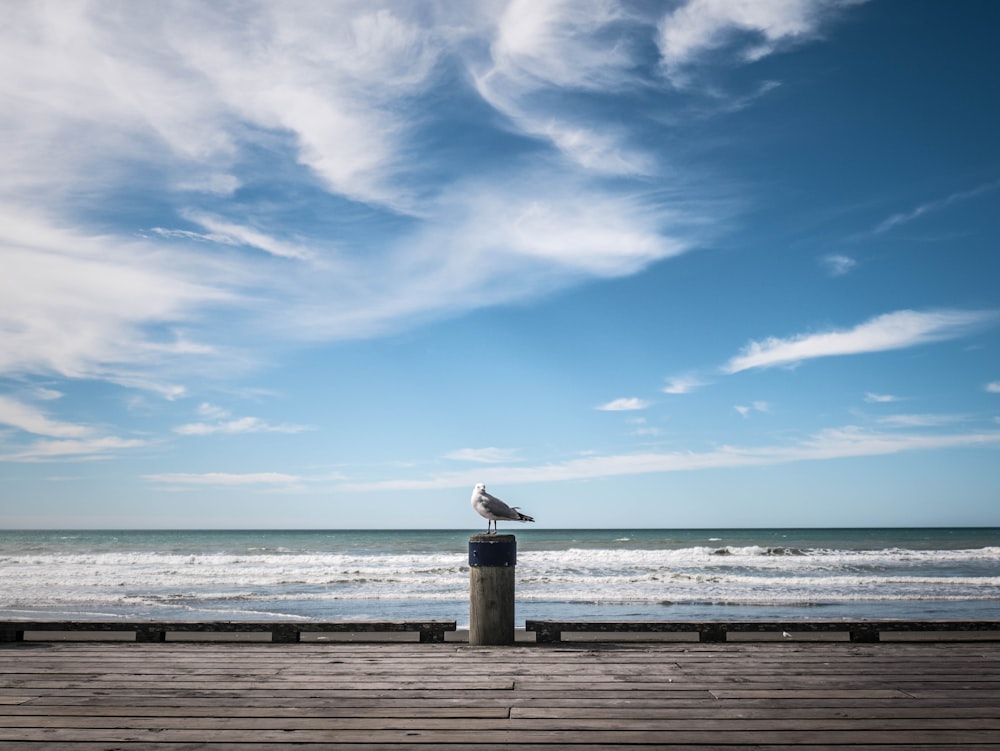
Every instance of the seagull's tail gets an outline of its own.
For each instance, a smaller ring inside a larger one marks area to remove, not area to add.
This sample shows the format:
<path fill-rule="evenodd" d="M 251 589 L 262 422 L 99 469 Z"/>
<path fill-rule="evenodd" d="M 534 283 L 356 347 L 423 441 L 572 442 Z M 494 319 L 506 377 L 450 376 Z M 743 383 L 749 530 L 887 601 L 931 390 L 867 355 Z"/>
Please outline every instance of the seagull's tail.
<path fill-rule="evenodd" d="M 514 509 L 518 516 L 518 521 L 525 522 L 533 522 L 535 521 L 533 517 L 526 515 L 522 513 L 516 509 Z"/>

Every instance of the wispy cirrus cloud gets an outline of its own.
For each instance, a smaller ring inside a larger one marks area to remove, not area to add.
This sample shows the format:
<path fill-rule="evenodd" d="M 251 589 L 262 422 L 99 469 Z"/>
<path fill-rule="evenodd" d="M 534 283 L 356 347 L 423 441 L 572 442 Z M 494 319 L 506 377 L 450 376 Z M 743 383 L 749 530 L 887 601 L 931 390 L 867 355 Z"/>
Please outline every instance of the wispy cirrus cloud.
<path fill-rule="evenodd" d="M 0 441 L 0 461 L 13 462 L 33 462 L 70 460 L 75 461 L 105 458 L 120 450 L 137 448 L 148 444 L 147 439 L 125 438 L 104 434 L 95 427 L 52 419 L 46 413 L 32 405 L 21 402 L 10 397 L 0 395 L 0 426 L 6 426 L 31 436 L 42 436 L 42 439 L 14 440 L 9 438 Z"/>
<path fill-rule="evenodd" d="M 278 424 L 274 425 L 256 417 L 243 417 L 230 420 L 225 420 L 212 423 L 189 423 L 174 428 L 174 432 L 184 435 L 239 434 L 256 433 L 285 433 L 289 434 L 312 430 L 309 426 Z"/>
<path fill-rule="evenodd" d="M 515 449 L 490 447 L 482 448 L 463 448 L 445 454 L 445 458 L 458 461 L 488 464 L 497 464 L 516 460 L 519 452 Z"/>
<path fill-rule="evenodd" d="M 58 438 L 79 438 L 94 434 L 94 429 L 88 426 L 70 423 L 51 419 L 42 411 L 32 405 L 21 402 L 9 397 L 0 395 L 0 425 L 6 425 L 32 434 Z"/>
<path fill-rule="evenodd" d="M 249 0 L 236 18 L 222 6 L 168 3 L 124 15 L 101 3 L 83 1 L 54 14 L 35 4 L 15 4 L 0 34 L 0 92 L 17 104 L 1 114 L 0 253 L 18 273 L 0 275 L 0 373 L 100 379 L 176 400 L 187 393 L 184 380 L 252 366 L 280 343 L 372 337 L 482 307 L 535 298 L 589 279 L 627 276 L 696 247 L 726 221 L 726 201 L 701 178 L 673 164 L 669 190 L 646 179 L 663 173 L 669 150 L 650 147 L 652 110 L 633 117 L 607 116 L 607 102 L 629 96 L 633 108 L 653 89 L 670 96 L 671 84 L 655 64 L 657 48 L 672 72 L 697 66 L 733 29 L 757 33 L 770 50 L 816 31 L 839 3 L 795 2 L 740 11 L 694 0 L 662 10 L 599 0 L 582 12 L 574 2 L 278 4 Z M 470 121 L 441 113 L 468 112 L 484 104 L 503 116 L 503 138 L 495 116 L 473 124 L 508 149 L 497 157 L 471 150 L 460 159 L 439 134 L 469 127 Z M 256 418 L 192 422 L 177 429 L 188 434 L 282 430 Z M 358 217 L 379 229 L 372 240 L 357 231 Z M 685 393 L 697 385 L 691 380 L 667 385 L 667 393 Z M 765 52 L 759 49 L 727 64 L 740 64 Z"/>
<path fill-rule="evenodd" d="M 829 275 L 835 277 L 843 276 L 850 272 L 857 264 L 856 260 L 848 256 L 841 254 L 831 254 L 823 257 L 822 262 Z"/>
<path fill-rule="evenodd" d="M 864 401 L 871 403 L 891 403 L 899 401 L 899 397 L 889 394 L 880 394 L 873 392 L 866 392 L 864 396 Z"/>
<path fill-rule="evenodd" d="M 1000 431 L 950 433 L 884 432 L 851 426 L 824 430 L 792 443 L 751 447 L 726 446 L 706 452 L 652 452 L 586 456 L 562 462 L 533 466 L 515 465 L 496 470 L 509 485 L 584 480 L 618 476 L 766 466 L 805 461 L 833 461 L 859 457 L 892 455 L 917 451 L 940 450 L 975 446 L 984 447 L 1000 447 Z M 345 483 L 343 489 L 358 491 L 402 491 L 466 487 L 478 482 L 474 472 L 455 472 L 430 477 Z"/>
<path fill-rule="evenodd" d="M 690 374 L 686 374 L 671 378 L 662 389 L 663 393 L 678 395 L 690 393 L 705 385 L 704 381 L 700 377 Z"/>
<path fill-rule="evenodd" d="M 254 433 L 283 433 L 292 434 L 312 430 L 311 426 L 283 424 L 272 424 L 259 418 L 251 416 L 232 418 L 230 411 L 204 402 L 199 408 L 199 414 L 203 417 L 208 418 L 208 421 L 183 424 L 174 428 L 174 432 L 183 435 L 239 434 Z"/>
<path fill-rule="evenodd" d="M 515 0 L 507 5 L 497 21 L 495 37 L 490 46 L 490 66 L 475 75 L 476 88 L 484 100 L 507 117 L 523 133 L 546 140 L 576 165 L 599 174 L 651 174 L 656 169 L 651 155 L 628 145 L 628 132 L 620 126 L 574 115 L 567 108 L 552 104 L 554 98 L 542 96 L 547 92 L 558 93 L 589 91 L 627 91 L 643 84 L 634 72 L 638 62 L 636 46 L 617 31 L 616 26 L 635 22 L 618 3 L 602 0 L 590 4 L 584 14 L 575 3 L 565 0 L 541 3 L 524 0 Z"/>
<path fill-rule="evenodd" d="M 259 249 L 278 257 L 303 260 L 312 258 L 314 254 L 309 248 L 272 237 L 253 228 L 239 225 L 205 213 L 188 211 L 183 213 L 183 217 L 201 226 L 206 231 L 202 233 L 185 230 L 171 230 L 157 227 L 152 229 L 153 233 L 165 238 L 174 238 L 191 239 L 236 246 L 244 246 Z"/>
<path fill-rule="evenodd" d="M 895 214 L 889 217 L 876 226 L 874 232 L 883 233 L 902 225 L 913 221 L 926 214 L 942 210 L 955 204 L 972 199 L 996 190 L 1000 189 L 1000 180 L 984 184 L 968 190 L 953 193 L 943 198 L 924 203 L 909 211 Z"/>
<path fill-rule="evenodd" d="M 737 405 L 733 408 L 744 418 L 748 418 L 751 412 L 767 413 L 770 409 L 770 405 L 764 401 L 755 401 L 750 405 Z"/>
<path fill-rule="evenodd" d="M 595 174 L 624 175 L 652 175 L 663 171 L 662 157 L 638 146 L 633 131 L 619 122 L 587 117 L 587 108 L 569 106 L 574 94 L 582 92 L 613 92 L 617 95 L 643 90 L 685 88 L 697 69 L 705 66 L 745 64 L 760 59 L 792 43 L 815 37 L 826 22 L 842 9 L 864 0 L 771 0 L 752 3 L 727 3 L 714 0 L 691 0 L 670 6 L 666 11 L 642 6 L 629 7 L 609 0 L 588 3 L 585 13 L 572 0 L 554 0 L 544 3 L 516 0 L 505 5 L 496 21 L 487 64 L 471 66 L 479 96 L 508 118 L 517 131 L 549 142 L 571 162 Z M 751 93 L 732 96 L 731 109 L 738 109 L 780 84 L 768 80 Z M 662 77 L 644 72 L 648 45 L 658 48 Z M 740 47 L 738 55 L 718 55 L 719 47 Z M 742 45 L 748 35 L 754 41 Z"/>
<path fill-rule="evenodd" d="M 634 426 L 631 434 L 637 436 L 647 438 L 657 437 L 663 434 L 663 430 L 655 426 L 649 425 L 647 420 L 642 417 L 630 418 L 629 423 Z"/>
<path fill-rule="evenodd" d="M 732 53 L 723 59 L 730 60 L 735 57 L 746 62 L 758 60 L 792 44 L 814 37 L 827 19 L 839 9 L 858 4 L 864 0 L 760 0 L 756 2 L 720 2 L 716 0 L 691 0 L 678 6 L 664 17 L 660 24 L 659 46 L 667 75 L 678 85 L 688 85 L 693 67 L 705 63 L 708 56 L 724 48 Z"/>
<path fill-rule="evenodd" d="M 45 401 L 52 401 L 60 399 L 64 396 L 64 393 L 60 391 L 40 386 L 33 389 L 31 393 L 34 398 Z"/>
<path fill-rule="evenodd" d="M 209 472 L 207 473 L 164 473 L 144 475 L 143 479 L 149 482 L 166 485 L 187 486 L 197 485 L 212 486 L 286 486 L 299 484 L 304 478 L 298 475 L 274 472 L 241 473 Z"/>
<path fill-rule="evenodd" d="M 961 337 L 997 319 L 995 311 L 969 311 L 953 310 L 923 312 L 910 310 L 904 310 L 878 316 L 850 329 L 800 335 L 785 339 L 774 337 L 749 343 L 740 355 L 734 357 L 721 368 L 724 373 L 732 374 L 751 369 L 797 364 L 810 359 L 894 350 Z"/>
<path fill-rule="evenodd" d="M 617 398 L 594 408 L 600 411 L 610 411 L 614 412 L 621 411 L 634 411 L 646 409 L 650 406 L 649 402 L 635 397 Z"/>
<path fill-rule="evenodd" d="M 171 324 L 181 330 L 202 312 L 215 305 L 234 302 L 236 298 L 217 265 L 181 251 L 169 255 L 144 240 L 114 238 L 73 228 L 61 228 L 34 212 L 9 205 L 0 212 L 0 251 L 15 273 L 0 274 L 0 373 L 46 373 L 73 378 L 95 378 L 123 382 L 139 378 L 136 372 L 185 355 L 201 356 L 214 351 L 210 346 L 194 344 L 186 334 L 164 332 L 162 326 Z"/>
<path fill-rule="evenodd" d="M 250 1 L 236 18 L 218 6 L 190 4 L 150 7 L 137 14 L 116 14 L 100 3 L 83 2 L 54 15 L 32 5 L 18 5 L 0 34 L 0 90 L 18 104 L 2 116 L 0 196 L 9 208 L 0 219 L 0 250 L 19 272 L 0 276 L 0 373 L 54 373 L 64 377 L 105 379 L 175 398 L 185 392 L 182 382 L 163 382 L 164 363 L 182 380 L 185 364 L 206 374 L 209 361 L 251 359 L 231 356 L 247 339 L 263 350 L 273 341 L 370 337 L 473 308 L 529 298 L 591 278 L 628 275 L 693 247 L 716 208 L 685 190 L 672 197 L 641 183 L 613 185 L 596 177 L 647 174 L 652 168 L 627 124 L 588 119 L 578 107 L 552 111 L 546 92 L 560 90 L 606 97 L 649 85 L 637 72 L 637 49 L 616 36 L 620 24 L 654 30 L 648 18 L 628 16 L 617 3 L 599 3 L 581 15 L 572 3 L 513 3 L 500 7 L 456 3 L 287 5 Z M 513 131 L 551 146 L 538 161 L 535 143 L 516 142 L 511 158 L 462 160 L 428 145 L 428 133 L 457 126 L 438 113 L 443 84 L 463 106 L 479 98 L 511 116 Z M 329 218 L 346 215 L 345 234 L 356 232 L 354 217 L 364 212 L 392 230 L 373 239 L 341 239 Z M 472 69 L 492 82 L 479 91 L 454 86 L 453 73 Z M 123 210 L 110 223 L 108 206 L 162 208 L 152 222 Z M 324 217 L 320 223 L 301 222 L 305 213 Z M 224 315 L 226 326 L 204 325 Z M 571 155 L 556 165 L 553 153 Z"/>
<path fill-rule="evenodd" d="M 107 458 L 122 450 L 139 448 L 150 445 L 148 441 L 143 439 L 131 439 L 112 436 L 105 436 L 74 440 L 43 440 L 34 442 L 0 455 L 0 461 L 17 462 L 74 461 L 87 461 Z"/>
<path fill-rule="evenodd" d="M 882 417 L 877 420 L 878 424 L 894 427 L 911 428 L 943 426 L 968 420 L 968 415 L 952 414 L 898 414 Z"/>
<path fill-rule="evenodd" d="M 993 381 L 985 385 L 985 390 L 990 393 L 1000 393 L 1000 381 Z"/>

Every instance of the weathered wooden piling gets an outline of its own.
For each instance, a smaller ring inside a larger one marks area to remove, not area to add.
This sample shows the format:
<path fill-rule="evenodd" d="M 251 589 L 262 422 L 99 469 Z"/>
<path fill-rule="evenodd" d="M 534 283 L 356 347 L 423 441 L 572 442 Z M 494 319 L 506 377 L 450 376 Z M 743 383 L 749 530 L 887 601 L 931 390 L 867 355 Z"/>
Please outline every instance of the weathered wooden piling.
<path fill-rule="evenodd" d="M 515 535 L 478 534 L 471 537 L 469 543 L 470 586 L 470 619 L 469 644 L 484 646 L 513 645 L 514 639 L 515 607 L 514 603 L 516 552 L 516 539 Z"/>

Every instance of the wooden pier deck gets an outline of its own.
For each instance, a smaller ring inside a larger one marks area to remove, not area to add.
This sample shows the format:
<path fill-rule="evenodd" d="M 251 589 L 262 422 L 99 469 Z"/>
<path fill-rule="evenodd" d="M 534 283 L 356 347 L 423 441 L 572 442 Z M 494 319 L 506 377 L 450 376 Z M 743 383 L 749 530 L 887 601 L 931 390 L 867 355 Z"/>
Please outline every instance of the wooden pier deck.
<path fill-rule="evenodd" d="M 511 647 L 474 647 L 459 643 L 330 643 L 289 645 L 261 643 L 14 642 L 0 645 L 0 750 L 14 751 L 248 751 L 352 749 L 374 751 L 409 748 L 491 751 L 505 748 L 588 751 L 628 749 L 814 751 L 840 749 L 892 751 L 1000 751 L 1000 645 L 996 642 L 897 643 L 779 642 L 746 643 L 603 643 L 521 644 Z"/>

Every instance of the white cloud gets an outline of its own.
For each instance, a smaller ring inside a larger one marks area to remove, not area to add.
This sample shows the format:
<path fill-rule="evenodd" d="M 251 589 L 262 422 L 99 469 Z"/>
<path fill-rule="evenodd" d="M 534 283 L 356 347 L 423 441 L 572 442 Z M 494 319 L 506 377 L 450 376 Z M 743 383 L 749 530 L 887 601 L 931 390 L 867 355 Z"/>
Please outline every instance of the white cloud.
<path fill-rule="evenodd" d="M 213 422 L 200 422 L 184 424 L 174 428 L 174 432 L 183 435 L 239 434 L 256 433 L 281 433 L 292 434 L 314 429 L 308 426 L 283 424 L 273 425 L 264 420 L 253 416 L 230 419 L 230 412 L 220 407 L 207 403 L 202 403 L 198 409 L 199 415 Z"/>
<path fill-rule="evenodd" d="M 533 298 L 588 278 L 620 277 L 637 272 L 650 264 L 686 252 L 693 244 L 681 219 L 664 226 L 663 208 L 647 204 L 640 196 L 617 196 L 565 174 L 527 167 L 514 175 L 495 175 L 489 180 L 470 178 L 445 191 L 427 206 L 428 213 L 413 233 L 374 252 L 369 258 L 342 261 L 337 273 L 301 273 L 288 288 L 288 305 L 273 316 L 296 325 L 289 335 L 322 338 L 353 338 L 377 335 L 394 328 L 483 307 Z"/>
<path fill-rule="evenodd" d="M 35 387 L 32 391 L 32 395 L 37 399 L 47 401 L 52 401 L 60 399 L 64 396 L 64 393 L 60 391 L 43 387 Z"/>
<path fill-rule="evenodd" d="M 153 228 L 153 232 L 163 237 L 179 237 L 185 239 L 201 240 L 235 246 L 244 246 L 259 249 L 278 257 L 301 260 L 310 259 L 314 255 L 308 248 L 271 237 L 253 228 L 242 226 L 202 212 L 190 211 L 184 213 L 185 218 L 203 227 L 208 233 L 203 234 L 182 230 L 169 230 L 162 228 Z"/>
<path fill-rule="evenodd" d="M 138 448 L 148 445 L 148 441 L 141 439 L 128 439 L 111 436 L 78 439 L 37 441 L 5 454 L 0 454 L 0 461 L 19 462 L 33 462 L 67 460 L 88 460 L 104 458 L 120 450 Z"/>
<path fill-rule="evenodd" d="M 280 433 L 293 434 L 313 429 L 308 426 L 282 424 L 274 425 L 255 417 L 244 417 L 232 420 L 213 423 L 192 423 L 179 426 L 174 428 L 174 432 L 183 435 L 235 434 L 256 433 Z"/>
<path fill-rule="evenodd" d="M 113 151 L 169 165 L 178 185 L 207 185 L 231 191 L 234 183 L 218 178 L 239 162 L 244 147 L 289 140 L 297 158 L 333 191 L 363 201 L 396 205 L 402 196 L 388 178 L 401 155 L 401 138 L 408 122 L 402 104 L 430 80 L 439 53 L 434 31 L 409 15 L 409 7 L 380 7 L 374 3 L 338 4 L 278 4 L 252 1 L 242 4 L 238 15 L 214 4 L 166 4 L 123 15 L 98 3 L 81 3 L 54 14 L 34 5 L 11 6 L 2 79 L 16 96 L 23 116 L 39 127 L 34 131 L 14 131 L 19 151 L 35 150 L 47 169 L 101 167 L 97 174 L 107 174 L 100 156 Z M 25 153 L 17 162 L 20 171 L 38 172 Z M 48 155 L 36 146 L 49 140 L 57 147 Z M 87 139 L 58 138 L 82 130 Z"/>
<path fill-rule="evenodd" d="M 723 372 L 731 374 L 750 369 L 796 364 L 814 358 L 875 352 L 899 349 L 960 337 L 996 318 L 995 313 L 978 311 L 946 311 L 924 312 L 904 310 L 879 316 L 848 330 L 802 335 L 786 339 L 772 337 L 760 342 L 750 342 L 741 354 L 731 359 L 723 368 Z"/>
<path fill-rule="evenodd" d="M 873 403 L 890 403 L 898 401 L 900 399 L 893 395 L 883 394 L 879 394 L 872 392 L 866 392 L 864 399 L 866 402 Z"/>
<path fill-rule="evenodd" d="M 821 24 L 832 11 L 841 7 L 856 4 L 857 0 L 688 0 L 668 14 L 661 22 L 658 42 L 664 67 L 673 81 L 679 85 L 686 83 L 686 69 L 704 61 L 709 53 L 724 47 L 739 49 L 737 56 L 745 62 L 752 62 L 773 53 L 784 46 L 815 36 Z"/>
<path fill-rule="evenodd" d="M 208 363 L 243 364 L 238 342 L 368 337 L 474 308 L 533 297 L 593 277 L 625 276 L 692 247 L 706 208 L 679 187 L 677 200 L 591 181 L 585 173 L 633 173 L 644 158 L 631 153 L 605 122 L 587 123 L 574 110 L 555 120 L 520 95 L 555 88 L 612 90 L 634 77 L 635 51 L 604 43 L 624 19 L 619 5 L 607 2 L 579 14 L 573 4 L 519 3 L 504 7 L 365 3 L 287 4 L 250 1 L 237 17 L 215 4 L 168 4 L 121 15 L 98 3 L 81 3 L 53 15 L 31 4 L 18 5 L 0 40 L 0 92 L 16 103 L 0 119 L 1 196 L 9 209 L 0 217 L 0 251 L 20 272 L 0 278 L 0 373 L 53 373 L 72 378 L 101 378 L 177 398 L 190 371 L 209 372 Z M 483 174 L 474 166 L 442 181 L 441 165 L 412 137 L 438 115 L 421 98 L 437 83 L 441 67 L 472 65 L 493 39 L 494 80 L 507 77 L 539 134 L 580 159 L 554 169 L 551 159 L 505 165 L 505 174 Z M 281 199 L 245 202 L 234 190 L 263 193 L 256 170 L 272 169 L 296 198 L 321 186 L 333 195 L 385 209 L 386 224 L 400 225 L 398 212 L 408 213 L 406 227 L 375 242 L 331 250 L 330 227 L 306 228 L 301 236 L 278 229 L 299 206 Z M 108 230 L 108 207 L 122 204 L 179 206 L 177 213 L 137 227 Z M 102 229 L 88 229 L 80 218 L 96 207 Z M 226 326 L 201 326 L 215 311 L 226 316 Z M 14 198 L 46 209 L 26 211 Z"/>
<path fill-rule="evenodd" d="M 596 90 L 619 92 L 641 85 L 635 74 L 636 56 L 630 42 L 615 33 L 614 26 L 630 20 L 618 3 L 602 0 L 589 3 L 585 13 L 571 0 L 540 2 L 533 0 L 514 0 L 505 7 L 496 27 L 496 36 L 491 46 L 491 65 L 483 72 L 475 74 L 477 90 L 485 101 L 509 118 L 521 132 L 547 140 L 573 162 L 587 170 L 607 174 L 651 174 L 655 168 L 649 155 L 628 147 L 626 132 L 622 127 L 606 122 L 590 122 L 553 104 L 554 99 L 538 93 Z"/>
<path fill-rule="evenodd" d="M 669 379 L 667 384 L 662 390 L 664 393 L 677 395 L 690 393 L 704 385 L 705 385 L 701 379 L 692 375 L 683 375 Z"/>
<path fill-rule="evenodd" d="M 993 182 L 981 185 L 969 190 L 956 192 L 940 199 L 921 204 L 911 211 L 894 214 L 876 226 L 875 233 L 882 233 L 890 230 L 900 225 L 908 223 L 926 214 L 940 210 L 959 202 L 971 199 L 1000 188 L 1000 181 Z"/>
<path fill-rule="evenodd" d="M 5 425 L 31 435 L 46 437 L 42 440 L 18 443 L 8 440 L 5 446 L 0 443 L 0 462 L 28 462 L 95 459 L 105 457 L 118 450 L 142 447 L 149 443 L 143 439 L 129 439 L 106 435 L 100 435 L 98 430 L 90 426 L 54 420 L 37 408 L 0 394 L 0 425 Z"/>
<path fill-rule="evenodd" d="M 636 426 L 631 435 L 642 437 L 656 437 L 662 435 L 663 432 L 660 428 L 648 425 L 648 422 L 645 417 L 633 417 L 628 420 L 629 423 Z"/>
<path fill-rule="evenodd" d="M 877 422 L 886 426 L 908 428 L 941 426 L 963 421 L 967 419 L 965 415 L 945 414 L 898 414 L 879 418 Z"/>
<path fill-rule="evenodd" d="M 487 218 L 495 232 L 487 247 L 492 254 L 503 248 L 504 256 L 529 259 L 596 276 L 618 276 L 634 272 L 655 261 L 682 253 L 689 247 L 688 242 L 662 234 L 659 224 L 661 217 L 640 201 L 600 194 L 582 184 L 566 183 L 556 186 L 539 175 L 535 185 L 541 185 L 543 191 L 522 190 L 520 199 L 502 193 L 503 206 L 496 203 L 502 196 L 491 192 L 473 196 L 465 207 L 478 226 Z"/>
<path fill-rule="evenodd" d="M 558 87 L 603 90 L 628 81 L 633 60 L 626 45 L 603 44 L 602 32 L 612 24 L 627 20 L 619 3 L 602 0 L 589 3 L 584 13 L 574 0 L 552 0 L 545 2 L 530 0 L 514 0 L 507 4 L 499 21 L 491 51 L 496 67 L 509 75 L 521 76 Z"/>
<path fill-rule="evenodd" d="M 632 431 L 632 435 L 645 438 L 651 438 L 661 436 L 663 433 L 662 429 L 654 426 L 642 425 L 637 427 Z"/>
<path fill-rule="evenodd" d="M 508 484 L 521 484 L 572 481 L 641 474 L 768 466 L 803 461 L 831 461 L 857 457 L 890 455 L 916 451 L 945 450 L 968 447 L 1000 447 L 1000 431 L 945 434 L 938 432 L 931 434 L 869 431 L 853 426 L 823 430 L 796 443 L 748 448 L 725 446 L 706 452 L 652 452 L 632 454 L 594 455 L 562 462 L 533 466 L 511 466 L 496 470 Z M 390 490 L 400 491 L 466 487 L 479 481 L 474 472 L 456 472 L 420 479 L 405 479 L 346 483 L 344 489 L 357 491 Z"/>
<path fill-rule="evenodd" d="M 749 417 L 751 411 L 755 411 L 765 413 L 769 411 L 770 405 L 764 401 L 754 401 L 751 406 L 741 405 L 736 405 L 734 408 L 741 416 L 745 418 Z"/>
<path fill-rule="evenodd" d="M 9 397 L 0 395 L 0 425 L 7 425 L 32 434 L 56 438 L 82 438 L 93 434 L 93 429 L 87 426 L 53 420 L 35 407 L 21 403 Z"/>
<path fill-rule="evenodd" d="M 649 402 L 635 397 L 619 398 L 595 408 L 598 410 L 605 411 L 632 411 L 645 409 L 649 406 Z"/>
<path fill-rule="evenodd" d="M 518 453 L 516 449 L 508 449 L 493 447 L 487 447 L 483 448 L 465 448 L 452 451 L 445 455 L 445 458 L 452 460 L 479 463 L 494 464 L 508 462 L 516 460 Z"/>
<path fill-rule="evenodd" d="M 840 254 L 832 254 L 823 257 L 822 261 L 828 272 L 832 276 L 836 277 L 845 275 L 853 269 L 857 263 L 853 258 Z"/>
<path fill-rule="evenodd" d="M 175 188 L 179 191 L 211 194 L 224 197 L 231 197 L 242 185 L 241 181 L 233 175 L 220 173 L 196 175 L 178 183 Z"/>
<path fill-rule="evenodd" d="M 358 2 L 303 4 L 248 0 L 237 15 L 214 3 L 154 4 L 124 15 L 106 4 L 79 2 L 51 14 L 35 3 L 13 4 L 0 36 L 0 95 L 13 104 L 0 115 L 0 253 L 19 273 L 0 276 L 0 374 L 41 374 L 106 380 L 176 399 L 188 392 L 183 380 L 256 365 L 249 354 L 280 342 L 371 337 L 481 307 L 534 298 L 588 279 L 626 276 L 696 246 L 723 223 L 725 207 L 680 169 L 671 169 L 669 187 L 627 178 L 662 173 L 664 166 L 643 149 L 645 116 L 611 121 L 553 95 L 615 97 L 665 86 L 642 62 L 656 31 L 650 12 L 598 0 L 581 13 L 576 3 L 522 1 L 504 4 Z M 508 117 L 517 134 L 539 140 L 511 158 L 484 170 L 428 148 L 428 133 L 443 133 L 437 85 L 459 86 L 466 69 L 486 102 Z M 385 233 L 374 240 L 339 237 L 361 212 Z M 299 225 L 305 215 L 325 213 L 323 223 Z M 317 205 L 302 206 L 299 197 L 318 193 Z M 150 221 L 147 207 L 169 207 Z M 264 194 L 277 184 L 285 198 Z M 343 226 L 328 217 L 348 215 Z"/>
<path fill-rule="evenodd" d="M 990 393 L 1000 393 L 1000 381 L 989 382 L 985 387 L 985 390 Z"/>
<path fill-rule="evenodd" d="M 207 419 L 221 420 L 229 417 L 231 413 L 229 410 L 207 402 L 203 402 L 197 409 L 197 413 L 201 416 Z"/>
<path fill-rule="evenodd" d="M 0 212 L 0 252 L 15 274 L 0 274 L 0 373 L 52 373 L 69 377 L 129 378 L 130 366 L 140 363 L 152 365 L 191 351 L 191 344 L 183 335 L 165 339 L 162 331 L 152 335 L 147 326 L 168 323 L 183 324 L 200 308 L 234 299 L 215 279 L 220 270 L 181 253 L 170 257 L 146 243 L 54 227 L 52 223 L 22 208 L 9 205 Z"/>
<path fill-rule="evenodd" d="M 169 485 L 198 485 L 221 486 L 273 485 L 295 485 L 303 480 L 302 476 L 273 472 L 249 473 L 231 473 L 213 472 L 211 473 L 166 473 L 145 475 L 144 479 L 150 482 Z"/>

